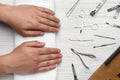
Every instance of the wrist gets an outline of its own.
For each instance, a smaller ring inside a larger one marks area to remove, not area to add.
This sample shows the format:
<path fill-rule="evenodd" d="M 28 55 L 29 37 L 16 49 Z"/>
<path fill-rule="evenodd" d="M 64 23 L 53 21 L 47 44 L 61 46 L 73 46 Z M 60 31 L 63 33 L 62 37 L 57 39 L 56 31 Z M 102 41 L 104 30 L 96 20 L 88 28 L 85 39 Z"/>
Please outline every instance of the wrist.
<path fill-rule="evenodd" d="M 13 6 L 4 4 L 0 4 L 0 21 L 7 23 L 5 22 L 7 22 L 7 18 L 9 14 L 9 13 L 11 10 Z"/>
<path fill-rule="evenodd" d="M 5 56 L 0 56 L 0 74 L 7 74 L 12 73 L 12 69 L 10 64 L 9 61 L 9 55 L 3 55 Z"/>

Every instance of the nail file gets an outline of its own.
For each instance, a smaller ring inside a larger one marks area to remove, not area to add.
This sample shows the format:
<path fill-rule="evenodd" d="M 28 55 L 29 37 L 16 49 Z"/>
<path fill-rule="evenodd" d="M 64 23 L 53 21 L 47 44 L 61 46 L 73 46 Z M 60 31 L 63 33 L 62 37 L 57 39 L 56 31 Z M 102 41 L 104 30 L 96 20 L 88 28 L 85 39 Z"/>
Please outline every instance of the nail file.
<path fill-rule="evenodd" d="M 55 33 L 44 33 L 46 34 L 42 37 L 38 36 L 40 37 L 23 37 L 20 35 L 16 33 L 15 34 L 15 47 L 16 47 L 22 43 L 26 41 L 31 41 L 36 40 L 41 41 L 46 43 L 46 47 L 55 47 L 56 46 L 55 41 Z M 14 74 L 14 80 L 56 80 L 56 78 L 57 68 L 46 72 L 44 72 L 35 74 L 27 75 Z M 27 4 L 32 5 L 40 6 L 49 8 L 50 9 L 54 10 L 54 0 L 16 0 L 15 5 Z"/>
<path fill-rule="evenodd" d="M 90 14 L 93 18 L 95 16 L 97 12 L 101 9 L 106 2 L 108 0 L 103 0 L 95 7 L 97 8 L 93 10 L 93 12 L 92 10 Z"/>

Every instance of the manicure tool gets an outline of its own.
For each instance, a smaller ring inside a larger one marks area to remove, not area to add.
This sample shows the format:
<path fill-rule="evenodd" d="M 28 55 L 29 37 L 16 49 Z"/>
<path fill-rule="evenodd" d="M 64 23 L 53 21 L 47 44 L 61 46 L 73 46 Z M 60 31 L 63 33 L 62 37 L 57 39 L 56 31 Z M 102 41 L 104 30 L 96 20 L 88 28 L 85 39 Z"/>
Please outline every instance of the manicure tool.
<path fill-rule="evenodd" d="M 81 61 L 83 65 L 86 69 L 90 69 L 89 68 L 85 63 L 81 57 L 80 55 L 85 56 L 86 56 L 93 59 L 94 58 L 96 58 L 96 56 L 91 54 L 86 54 L 80 53 L 75 50 L 72 48 L 71 47 L 71 51 L 77 55 Z"/>
<path fill-rule="evenodd" d="M 88 80 L 120 80 L 120 47 L 117 49 L 116 49 L 114 53 L 100 66 L 93 74 Z"/>
<path fill-rule="evenodd" d="M 66 17 L 69 17 L 72 13 L 78 4 L 80 0 L 77 0 L 74 5 L 70 8 L 66 14 Z"/>
<path fill-rule="evenodd" d="M 107 10 L 108 12 L 115 11 L 116 10 L 115 14 L 113 18 L 116 19 L 117 19 L 120 13 L 120 2 L 119 5 L 113 6 L 115 7 L 110 8 Z"/>
<path fill-rule="evenodd" d="M 106 23 L 106 24 L 112 26 L 113 27 L 120 28 L 120 25 L 112 24 L 111 24 L 107 22 Z"/>
<path fill-rule="evenodd" d="M 75 64 L 72 64 L 72 68 L 74 79 L 74 80 L 78 80 L 76 72 L 74 65 Z"/>
<path fill-rule="evenodd" d="M 95 7 L 97 8 L 90 12 L 90 14 L 93 18 L 103 6 L 106 2 L 108 0 L 103 0 Z"/>

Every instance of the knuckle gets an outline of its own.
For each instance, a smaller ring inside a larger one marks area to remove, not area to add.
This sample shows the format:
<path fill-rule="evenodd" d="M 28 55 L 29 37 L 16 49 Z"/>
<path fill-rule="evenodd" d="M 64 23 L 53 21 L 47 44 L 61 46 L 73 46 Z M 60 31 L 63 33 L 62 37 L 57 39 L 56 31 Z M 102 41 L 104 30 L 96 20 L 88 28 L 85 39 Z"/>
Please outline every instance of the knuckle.
<path fill-rule="evenodd" d="M 47 55 L 47 57 L 49 60 L 52 56 L 53 55 Z"/>
<path fill-rule="evenodd" d="M 32 27 L 37 25 L 39 24 L 35 21 L 30 21 L 28 22 L 29 26 L 33 26 Z M 35 16 L 34 18 L 36 18 Z"/>
<path fill-rule="evenodd" d="M 55 58 L 59 58 L 59 54 L 55 54 L 54 57 Z"/>
<path fill-rule="evenodd" d="M 52 21 L 47 22 L 52 26 L 57 26 L 57 23 L 56 23 Z"/>
<path fill-rule="evenodd" d="M 53 58 L 55 58 L 55 59 L 60 57 L 62 55 L 58 54 L 53 54 Z"/>
<path fill-rule="evenodd" d="M 60 22 L 60 20 L 56 17 L 54 15 L 53 20 L 54 20 L 58 22 Z"/>
<path fill-rule="evenodd" d="M 51 29 L 47 26 L 46 26 L 42 29 L 45 31 L 49 31 Z"/>
<path fill-rule="evenodd" d="M 36 54 L 39 54 L 40 52 L 37 48 L 35 51 Z M 36 45 L 37 45 L 37 44 L 36 43 Z"/>
<path fill-rule="evenodd" d="M 45 17 L 50 19 L 51 17 L 51 15 L 49 14 L 45 14 L 44 13 Z"/>
<path fill-rule="evenodd" d="M 41 67 L 40 72 L 47 71 L 47 68 L 42 68 Z"/>
<path fill-rule="evenodd" d="M 45 63 L 48 65 L 50 65 L 52 63 L 49 61 Z"/>
<path fill-rule="evenodd" d="M 38 25 L 38 23 L 36 22 L 32 23 L 31 26 L 33 26 L 37 27 Z"/>
<path fill-rule="evenodd" d="M 61 62 L 61 59 L 58 59 L 57 61 L 58 63 Z"/>
<path fill-rule="evenodd" d="M 53 52 L 53 49 L 49 48 L 47 48 L 46 51 L 49 52 Z"/>
<path fill-rule="evenodd" d="M 55 62 L 56 64 L 60 62 L 60 60 L 56 60 Z"/>
<path fill-rule="evenodd" d="M 39 18 L 37 16 L 33 15 L 32 17 L 37 20 L 39 20 Z"/>
<path fill-rule="evenodd" d="M 50 24 L 52 22 L 50 20 L 46 19 L 45 18 L 45 22 Z"/>
<path fill-rule="evenodd" d="M 59 60 L 55 60 L 54 63 L 55 64 L 59 63 L 60 61 Z"/>
<path fill-rule="evenodd" d="M 50 29 L 51 28 L 47 26 L 45 27 L 44 28 L 45 31 L 49 31 Z"/>
<path fill-rule="evenodd" d="M 60 51 L 58 49 L 54 48 L 50 50 L 52 51 L 50 52 L 54 53 L 58 53 Z"/>
<path fill-rule="evenodd" d="M 56 68 L 56 65 L 51 65 L 53 66 L 48 67 L 48 71 L 49 70 Z"/>
<path fill-rule="evenodd" d="M 57 63 L 56 59 L 55 61 L 53 61 L 52 60 L 51 65 L 56 64 L 57 64 Z"/>
<path fill-rule="evenodd" d="M 23 29 L 20 33 L 21 35 L 26 36 L 27 36 L 26 30 L 25 32 Z"/>
<path fill-rule="evenodd" d="M 40 61 L 38 57 L 34 57 L 33 59 L 34 61 L 39 62 Z"/>
<path fill-rule="evenodd" d="M 43 61 L 43 57 L 41 56 L 39 56 L 39 60 L 40 62 Z"/>
<path fill-rule="evenodd" d="M 39 26 L 36 27 L 40 27 L 43 31 L 48 31 L 49 30 L 49 26 L 45 25 L 46 24 L 41 24 L 40 22 Z"/>

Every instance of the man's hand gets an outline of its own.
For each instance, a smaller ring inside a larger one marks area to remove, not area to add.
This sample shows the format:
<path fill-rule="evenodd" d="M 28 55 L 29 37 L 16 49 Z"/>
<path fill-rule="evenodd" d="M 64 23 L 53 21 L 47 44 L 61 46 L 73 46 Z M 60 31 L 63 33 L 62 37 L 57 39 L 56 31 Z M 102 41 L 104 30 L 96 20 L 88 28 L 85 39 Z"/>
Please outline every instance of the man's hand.
<path fill-rule="evenodd" d="M 24 36 L 40 36 L 44 35 L 44 32 L 58 32 L 59 30 L 60 25 L 59 22 L 60 22 L 58 18 L 55 17 L 55 13 L 53 11 L 46 8 L 30 5 L 26 5 L 12 6 L 4 5 L 0 5 L 0 15 L 2 19 L 1 20 L 6 23 L 10 25 L 15 31 Z"/>
<path fill-rule="evenodd" d="M 36 41 L 32 41 L 30 42 L 26 42 L 17 47 L 14 51 L 9 54 L 4 56 L 5 57 L 1 57 L 4 59 L 1 60 L 4 65 L 5 70 L 6 69 L 5 71 L 8 73 L 12 73 L 27 74 L 35 73 L 40 72 L 47 71 L 55 68 L 57 66 L 55 65 L 61 62 L 61 59 L 62 55 L 60 54 L 60 50 L 56 48 L 46 48 L 42 47 L 44 46 L 44 44 Z"/>

